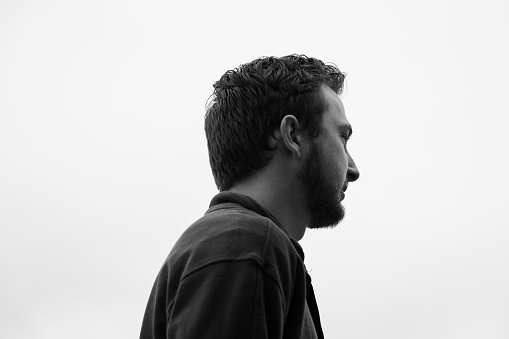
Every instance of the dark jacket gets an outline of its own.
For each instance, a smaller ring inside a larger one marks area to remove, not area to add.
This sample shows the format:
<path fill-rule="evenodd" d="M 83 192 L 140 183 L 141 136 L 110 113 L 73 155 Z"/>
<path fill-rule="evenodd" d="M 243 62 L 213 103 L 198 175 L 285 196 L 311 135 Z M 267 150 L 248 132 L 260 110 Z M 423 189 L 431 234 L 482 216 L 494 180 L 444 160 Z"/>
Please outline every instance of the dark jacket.
<path fill-rule="evenodd" d="M 174 246 L 156 278 L 147 306 L 142 326 L 140 339 L 177 338 L 290 338 L 323 338 L 318 312 L 310 279 L 303 262 L 304 256 L 300 245 L 288 235 L 274 217 L 252 199 L 243 195 L 223 191 L 214 197 L 206 214 L 187 229 Z"/>

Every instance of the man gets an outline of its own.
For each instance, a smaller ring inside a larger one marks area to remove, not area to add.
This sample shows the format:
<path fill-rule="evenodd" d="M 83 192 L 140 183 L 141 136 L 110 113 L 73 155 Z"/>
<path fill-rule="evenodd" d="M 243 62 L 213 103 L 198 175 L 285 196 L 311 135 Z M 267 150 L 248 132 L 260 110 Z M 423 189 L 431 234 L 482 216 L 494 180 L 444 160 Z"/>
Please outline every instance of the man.
<path fill-rule="evenodd" d="M 214 84 L 214 95 L 207 109 L 205 125 L 211 167 L 219 193 L 213 199 L 206 214 L 187 229 L 173 247 L 156 280 L 147 306 L 140 338 L 323 338 L 318 311 L 310 278 L 303 263 L 304 255 L 299 243 L 307 228 L 333 227 L 344 217 L 343 201 L 348 183 L 358 179 L 359 172 L 346 147 L 352 131 L 338 95 L 342 92 L 344 76 L 335 65 L 325 65 L 322 61 L 304 56 L 291 55 L 282 58 L 268 57 L 258 59 L 227 72 Z"/>

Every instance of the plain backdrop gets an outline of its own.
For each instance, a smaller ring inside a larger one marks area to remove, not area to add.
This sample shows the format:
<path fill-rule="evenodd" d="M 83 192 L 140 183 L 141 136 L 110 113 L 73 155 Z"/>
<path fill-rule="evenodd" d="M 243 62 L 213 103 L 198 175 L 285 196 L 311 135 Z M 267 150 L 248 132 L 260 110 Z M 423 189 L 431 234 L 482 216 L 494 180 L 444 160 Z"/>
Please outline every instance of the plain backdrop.
<path fill-rule="evenodd" d="M 159 268 L 182 231 L 203 214 L 216 190 L 210 170 L 203 127 L 205 107 L 215 81 L 226 71 L 261 56 L 303 54 L 337 64 L 348 76 L 343 101 L 355 133 L 348 147 L 362 174 L 359 181 L 350 185 L 345 202 L 347 217 L 336 229 L 308 230 L 301 242 L 313 280 L 327 338 L 434 338 L 509 338 L 509 272 L 508 153 L 509 5 L 505 0 L 355 1 L 248 1 L 1 0 L 0 9 L 0 338 L 137 338 L 149 293 Z"/>

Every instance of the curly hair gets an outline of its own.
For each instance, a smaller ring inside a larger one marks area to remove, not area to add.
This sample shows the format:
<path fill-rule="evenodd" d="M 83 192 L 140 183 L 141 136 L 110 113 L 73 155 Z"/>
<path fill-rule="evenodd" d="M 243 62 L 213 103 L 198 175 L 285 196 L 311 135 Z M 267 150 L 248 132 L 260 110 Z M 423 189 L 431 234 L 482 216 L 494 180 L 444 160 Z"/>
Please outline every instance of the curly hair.
<path fill-rule="evenodd" d="M 333 64 L 325 64 L 320 60 L 296 54 L 282 57 L 262 57 L 225 73 L 214 85 L 214 91 L 207 107 L 205 118 L 205 129 L 210 163 L 217 188 L 221 191 L 230 189 L 233 184 L 249 175 L 252 171 L 263 168 L 270 160 L 273 154 L 267 143 L 268 137 L 277 130 L 283 117 L 287 115 L 294 115 L 308 138 L 315 138 L 321 134 L 322 113 L 325 108 L 320 87 L 325 84 L 338 94 L 342 93 L 345 75 Z"/>

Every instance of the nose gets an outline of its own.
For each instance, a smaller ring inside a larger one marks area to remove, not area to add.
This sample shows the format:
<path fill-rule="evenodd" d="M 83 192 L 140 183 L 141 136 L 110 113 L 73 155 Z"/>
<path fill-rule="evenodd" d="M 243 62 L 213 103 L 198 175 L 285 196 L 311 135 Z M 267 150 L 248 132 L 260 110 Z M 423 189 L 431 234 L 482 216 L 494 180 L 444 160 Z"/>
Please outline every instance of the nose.
<path fill-rule="evenodd" d="M 348 154 L 348 168 L 346 177 L 349 182 L 352 182 L 358 180 L 360 173 L 352 157 Z"/>

